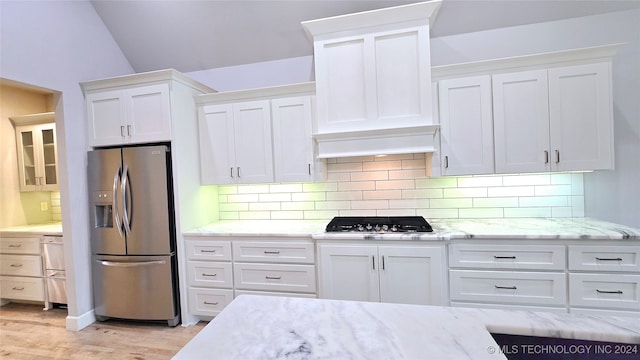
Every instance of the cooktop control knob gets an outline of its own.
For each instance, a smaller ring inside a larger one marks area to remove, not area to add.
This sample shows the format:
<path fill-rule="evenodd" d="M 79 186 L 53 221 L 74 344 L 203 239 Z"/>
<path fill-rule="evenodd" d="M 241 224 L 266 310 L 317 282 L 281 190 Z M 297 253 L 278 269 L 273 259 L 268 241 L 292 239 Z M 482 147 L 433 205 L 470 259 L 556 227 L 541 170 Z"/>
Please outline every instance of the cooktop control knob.
<path fill-rule="evenodd" d="M 398 230 L 397 225 L 392 225 L 391 231 L 393 232 L 397 232 Z"/>
<path fill-rule="evenodd" d="M 367 224 L 366 229 L 367 231 L 371 231 L 373 228 L 373 226 L 371 224 Z"/>

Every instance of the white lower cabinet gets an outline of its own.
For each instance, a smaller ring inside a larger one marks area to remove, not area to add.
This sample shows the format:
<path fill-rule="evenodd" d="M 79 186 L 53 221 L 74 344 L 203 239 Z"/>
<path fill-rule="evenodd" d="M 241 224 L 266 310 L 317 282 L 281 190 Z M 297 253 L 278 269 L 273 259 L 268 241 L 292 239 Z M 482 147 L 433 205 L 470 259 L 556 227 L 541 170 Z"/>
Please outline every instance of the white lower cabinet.
<path fill-rule="evenodd" d="M 43 264 L 41 246 L 41 239 L 38 235 L 28 237 L 0 237 L 0 298 L 4 300 L 16 300 L 37 301 L 41 302 L 47 300 L 44 283 Z"/>
<path fill-rule="evenodd" d="M 564 273 L 533 272 L 480 271 L 476 270 L 450 270 L 449 274 L 451 283 L 450 296 L 452 301 L 466 301 L 508 304 L 533 305 L 566 306 L 566 277 Z"/>
<path fill-rule="evenodd" d="M 489 308 L 521 310 L 538 310 L 566 312 L 567 300 L 566 251 L 565 245 L 531 244 L 514 245 L 514 240 L 493 244 L 480 244 L 458 243 L 449 245 L 449 264 L 450 296 L 453 306 L 473 306 L 478 303 Z"/>
<path fill-rule="evenodd" d="M 447 301 L 444 265 L 445 250 L 444 245 L 421 246 L 417 245 L 378 245 L 325 243 L 318 245 L 319 267 L 319 297 L 323 298 L 345 300 L 374 301 L 397 303 L 435 305 L 446 305 Z"/>
<path fill-rule="evenodd" d="M 598 315 L 627 316 L 633 316 L 640 317 L 640 245 L 612 245 L 608 246 L 594 245 L 571 245 L 569 249 L 569 294 L 570 312 Z"/>
<path fill-rule="evenodd" d="M 250 238 L 236 237 L 232 240 L 217 240 L 223 237 L 206 237 L 186 236 L 189 311 L 195 316 L 214 317 L 237 296 L 247 294 L 273 296 L 287 296 L 316 298 L 315 250 L 311 238 L 300 238 L 283 240 L 276 238 Z"/>

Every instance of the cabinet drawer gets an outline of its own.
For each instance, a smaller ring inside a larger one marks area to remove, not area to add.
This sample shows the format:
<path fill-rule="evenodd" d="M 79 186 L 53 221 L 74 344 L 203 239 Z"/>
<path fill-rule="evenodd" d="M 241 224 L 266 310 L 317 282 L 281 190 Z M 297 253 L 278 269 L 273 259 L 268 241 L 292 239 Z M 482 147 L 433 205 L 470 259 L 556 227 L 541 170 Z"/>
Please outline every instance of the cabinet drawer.
<path fill-rule="evenodd" d="M 570 302 L 570 306 L 578 306 L 615 309 L 640 311 L 640 275 L 629 275 L 617 274 L 614 276 L 607 274 L 569 274 Z"/>
<path fill-rule="evenodd" d="M 191 313 L 195 315 L 208 316 L 217 316 L 233 299 L 233 290 L 227 289 L 212 289 L 194 288 L 190 287 L 188 290 L 189 306 Z"/>
<path fill-rule="evenodd" d="M 188 285 L 191 286 L 206 287 L 227 288 L 231 289 L 233 286 L 232 266 L 230 262 L 191 261 L 188 261 L 187 265 Z"/>
<path fill-rule="evenodd" d="M 569 270 L 600 271 L 615 271 L 640 272 L 640 246 L 569 246 Z"/>
<path fill-rule="evenodd" d="M 40 238 L 0 238 L 0 253 L 9 254 L 41 254 L 40 245 Z"/>
<path fill-rule="evenodd" d="M 186 244 L 187 259 L 192 260 L 208 260 L 231 261 L 232 257 L 231 252 L 231 241 L 201 240 L 195 240 L 187 239 Z"/>
<path fill-rule="evenodd" d="M 303 263 L 313 264 L 315 260 L 314 246 L 312 242 L 264 242 L 242 241 L 233 241 L 233 248 L 234 260 L 246 262 Z"/>
<path fill-rule="evenodd" d="M 540 245 L 478 245 L 454 244 L 449 247 L 449 259 L 451 267 L 466 268 L 522 269 L 539 270 L 565 270 L 565 247 L 561 245 L 556 246 Z"/>
<path fill-rule="evenodd" d="M 269 264 L 234 263 L 234 284 L 237 289 L 251 290 L 284 291 L 311 293 L 316 293 L 315 267 L 311 265 L 270 264 Z"/>
<path fill-rule="evenodd" d="M 42 264 L 41 257 L 37 255 L 0 255 L 0 275 L 23 276 L 42 276 Z"/>
<path fill-rule="evenodd" d="M 34 301 L 44 301 L 44 287 L 42 278 L 19 277 L 1 276 L 0 279 L 0 298 L 7 299 L 25 300 Z"/>
<path fill-rule="evenodd" d="M 508 304 L 554 305 L 566 305 L 566 278 L 564 273 L 513 272 L 456 270 L 450 270 L 450 295 L 452 301 L 493 302 Z"/>
<path fill-rule="evenodd" d="M 266 296 L 287 297 L 310 298 L 316 298 L 315 294 L 302 293 L 280 292 L 253 291 L 247 290 L 235 290 L 235 297 L 242 295 L 253 295 Z"/>

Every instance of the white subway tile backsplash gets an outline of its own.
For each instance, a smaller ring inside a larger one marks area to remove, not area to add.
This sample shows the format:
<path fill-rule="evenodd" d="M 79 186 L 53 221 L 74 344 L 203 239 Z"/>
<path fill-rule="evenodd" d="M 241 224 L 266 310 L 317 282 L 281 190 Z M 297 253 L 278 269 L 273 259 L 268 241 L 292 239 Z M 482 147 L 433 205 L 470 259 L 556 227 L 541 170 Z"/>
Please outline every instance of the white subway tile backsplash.
<path fill-rule="evenodd" d="M 450 199 L 446 198 L 444 199 L 430 199 L 430 207 L 435 208 L 470 208 L 474 205 L 471 198 L 460 198 Z"/>
<path fill-rule="evenodd" d="M 282 202 L 281 205 L 281 209 L 284 211 L 295 211 L 314 210 L 315 208 L 315 202 L 311 201 L 306 201 L 308 202 Z"/>
<path fill-rule="evenodd" d="M 442 190 L 445 192 L 443 194 L 444 198 L 457 198 L 478 197 L 487 197 L 487 188 L 457 188 L 453 189 L 450 188 Z"/>
<path fill-rule="evenodd" d="M 388 189 L 415 189 L 415 180 L 411 179 L 412 180 L 399 180 L 377 181 L 375 183 L 375 187 L 377 190 Z"/>
<path fill-rule="evenodd" d="M 468 209 L 459 209 L 459 217 L 462 218 L 502 218 L 504 213 L 504 208 L 470 208 Z"/>
<path fill-rule="evenodd" d="M 366 171 L 364 172 L 355 172 L 351 173 L 351 181 L 359 181 L 380 180 L 389 180 L 389 171 Z"/>
<path fill-rule="evenodd" d="M 572 189 L 571 185 L 550 185 L 546 186 L 535 186 L 535 196 L 542 196 L 563 195 L 572 195 Z"/>
<path fill-rule="evenodd" d="M 231 185 L 218 186 L 218 196 L 220 219 L 281 219 L 298 220 L 309 219 L 328 220 L 336 216 L 423 216 L 427 218 L 489 218 L 536 217 L 584 217 L 584 182 L 582 173 L 519 174 L 470 176 L 426 177 L 425 154 L 402 154 L 383 157 L 364 156 L 340 159 L 327 159 L 327 181 L 314 183 L 290 183 Z M 55 198 L 52 194 L 52 207 Z"/>
<path fill-rule="evenodd" d="M 362 199 L 366 200 L 383 199 L 397 199 L 401 198 L 402 194 L 402 190 L 396 189 L 398 190 L 384 190 L 362 191 Z"/>
<path fill-rule="evenodd" d="M 569 205 L 569 197 L 565 196 L 538 196 L 534 197 L 520 197 L 519 203 L 521 207 L 532 207 L 543 206 L 550 207 L 554 206 L 563 207 Z"/>
<path fill-rule="evenodd" d="M 289 193 L 302 192 L 303 188 L 302 184 L 298 183 L 294 183 L 290 184 L 273 184 L 269 185 L 269 192 L 272 193 Z"/>
<path fill-rule="evenodd" d="M 529 175 L 523 175 L 503 176 L 503 186 L 511 186 L 534 185 L 545 185 L 551 183 L 551 179 L 550 174 L 533 174 Z"/>
<path fill-rule="evenodd" d="M 442 177 L 440 178 L 436 178 L 416 179 L 415 182 L 416 188 L 453 188 L 457 187 L 457 177 Z"/>
<path fill-rule="evenodd" d="M 362 190 L 372 190 L 376 189 L 376 183 L 373 181 L 362 181 L 358 182 L 342 182 L 338 184 L 338 189 L 339 191 Z"/>
<path fill-rule="evenodd" d="M 382 171 L 395 170 L 402 169 L 402 160 L 396 160 L 392 161 L 390 160 L 384 161 L 380 160 L 382 161 L 368 162 L 363 163 L 362 168 L 363 171 Z"/>
<path fill-rule="evenodd" d="M 535 188 L 532 186 L 511 186 L 507 187 L 492 187 L 488 188 L 488 197 L 503 197 L 524 196 L 534 196 L 535 192 Z"/>
<path fill-rule="evenodd" d="M 389 200 L 357 200 L 355 201 L 351 201 L 351 209 L 356 210 L 361 209 L 365 210 L 388 209 L 389 207 Z"/>

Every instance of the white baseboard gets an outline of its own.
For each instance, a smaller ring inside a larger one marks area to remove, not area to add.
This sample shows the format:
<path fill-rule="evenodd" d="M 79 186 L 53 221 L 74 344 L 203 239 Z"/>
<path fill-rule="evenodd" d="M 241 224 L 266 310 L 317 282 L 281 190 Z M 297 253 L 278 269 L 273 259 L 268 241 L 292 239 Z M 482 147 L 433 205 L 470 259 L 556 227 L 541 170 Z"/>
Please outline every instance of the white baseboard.
<path fill-rule="evenodd" d="M 73 331 L 78 331 L 90 325 L 96 321 L 94 310 L 93 309 L 79 316 L 74 316 L 68 315 L 66 318 L 66 329 Z"/>

